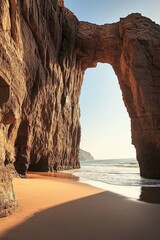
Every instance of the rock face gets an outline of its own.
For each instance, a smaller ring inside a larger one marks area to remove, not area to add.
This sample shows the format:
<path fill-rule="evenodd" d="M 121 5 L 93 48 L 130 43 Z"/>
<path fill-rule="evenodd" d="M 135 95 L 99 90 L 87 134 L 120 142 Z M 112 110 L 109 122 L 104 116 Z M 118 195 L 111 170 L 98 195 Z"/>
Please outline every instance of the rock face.
<path fill-rule="evenodd" d="M 7 168 L 14 163 L 16 169 L 20 174 L 24 175 L 28 169 L 36 171 L 45 171 L 52 170 L 55 164 L 57 164 L 58 169 L 79 168 L 79 154 L 80 132 L 79 116 L 80 114 L 78 101 L 83 75 L 80 64 L 76 59 L 76 34 L 78 21 L 75 16 L 63 8 L 63 1 L 48 0 L 44 1 L 40 0 L 1 0 L 0 5 L 0 109 L 0 172 L 2 172 L 0 180 L 0 217 L 8 213 L 4 213 L 3 209 L 11 209 L 8 211 L 15 211 L 17 202 L 13 192 L 10 172 Z"/>
<path fill-rule="evenodd" d="M 94 24 L 79 21 L 70 11 L 65 8 L 62 0 L 0 0 L 0 138 L 0 170 L 1 174 L 0 183 L 0 216 L 5 215 L 17 209 L 17 203 L 12 186 L 10 170 L 13 164 L 18 172 L 24 176 L 27 170 L 44 171 L 53 170 L 55 163 L 59 169 L 79 168 L 79 157 L 80 129 L 79 118 L 80 114 L 79 105 L 79 97 L 84 73 L 87 68 L 96 66 L 97 62 L 107 63 L 111 64 L 118 78 L 124 101 L 131 120 L 132 141 L 136 149 L 141 175 L 150 178 L 160 178 L 160 49 L 160 26 L 139 14 L 132 14 L 116 23 L 99 26 Z"/>
<path fill-rule="evenodd" d="M 80 161 L 89 160 L 94 160 L 94 158 L 91 154 L 91 153 L 88 152 L 81 149 L 80 148 L 79 155 L 79 159 Z"/>
<path fill-rule="evenodd" d="M 160 108 L 160 26 L 154 23 L 149 19 L 143 17 L 139 14 L 130 14 L 126 19 L 121 19 L 119 23 L 107 24 L 100 26 L 94 25 L 89 23 L 81 22 L 79 24 L 77 36 L 80 47 L 80 53 L 82 68 L 95 67 L 97 62 L 107 63 L 111 64 L 118 78 L 120 87 L 122 91 L 123 99 L 131 120 L 132 143 L 134 144 L 137 154 L 137 159 L 139 163 L 141 176 L 148 178 L 155 178 L 160 179 L 160 118 L 159 114 Z"/>

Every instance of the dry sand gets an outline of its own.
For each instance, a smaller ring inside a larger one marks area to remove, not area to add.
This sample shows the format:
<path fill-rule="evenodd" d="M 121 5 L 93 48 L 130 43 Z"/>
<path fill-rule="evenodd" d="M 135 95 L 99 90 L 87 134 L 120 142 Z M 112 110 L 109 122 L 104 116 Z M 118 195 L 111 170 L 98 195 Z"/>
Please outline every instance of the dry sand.
<path fill-rule="evenodd" d="M 119 195 L 77 182 L 74 178 L 70 180 L 66 179 L 66 174 L 59 175 L 58 173 L 53 177 L 36 174 L 29 174 L 29 178 L 25 179 L 15 179 L 14 184 L 20 205 L 20 211 L 11 216 L 0 219 L 0 239 L 7 240 L 91 240 L 160 240 L 160 204 L 152 204 L 133 201 Z"/>

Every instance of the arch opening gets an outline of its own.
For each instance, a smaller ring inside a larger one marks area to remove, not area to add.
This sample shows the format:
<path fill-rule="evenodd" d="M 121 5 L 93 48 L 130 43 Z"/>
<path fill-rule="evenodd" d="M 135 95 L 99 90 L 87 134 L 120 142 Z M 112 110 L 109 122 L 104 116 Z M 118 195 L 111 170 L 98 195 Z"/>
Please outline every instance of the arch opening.
<path fill-rule="evenodd" d="M 131 128 L 130 119 L 122 99 L 122 94 L 119 86 L 118 85 L 118 81 L 114 71 L 111 65 L 107 64 L 102 64 L 98 63 L 97 67 L 93 69 L 87 69 L 85 75 L 80 98 L 81 118 L 82 135 L 80 148 L 90 152 L 96 159 L 135 158 L 136 155 L 134 146 L 131 143 Z"/>

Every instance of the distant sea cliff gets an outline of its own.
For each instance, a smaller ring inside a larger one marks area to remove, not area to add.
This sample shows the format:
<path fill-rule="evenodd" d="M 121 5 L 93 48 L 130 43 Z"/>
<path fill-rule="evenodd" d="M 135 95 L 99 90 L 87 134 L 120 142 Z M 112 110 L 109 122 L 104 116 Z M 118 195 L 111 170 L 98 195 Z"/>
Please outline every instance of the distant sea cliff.
<path fill-rule="evenodd" d="M 94 158 L 91 154 L 91 153 L 88 152 L 81 149 L 80 148 L 79 157 L 80 161 L 90 160 L 94 160 Z"/>

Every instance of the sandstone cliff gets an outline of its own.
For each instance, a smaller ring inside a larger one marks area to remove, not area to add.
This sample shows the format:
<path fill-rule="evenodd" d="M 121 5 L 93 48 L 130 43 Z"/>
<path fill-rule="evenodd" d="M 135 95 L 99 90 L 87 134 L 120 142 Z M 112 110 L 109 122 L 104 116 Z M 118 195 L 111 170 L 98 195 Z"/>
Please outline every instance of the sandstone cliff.
<path fill-rule="evenodd" d="M 80 161 L 89 160 L 94 160 L 94 158 L 91 154 L 91 153 L 88 152 L 81 149 L 80 148 L 79 155 L 79 159 Z"/>
<path fill-rule="evenodd" d="M 0 216 L 9 214 L 17 208 L 17 202 L 13 190 L 10 170 L 14 164 L 18 173 L 25 175 L 27 170 L 44 171 L 52 170 L 56 162 L 58 169 L 79 168 L 79 157 L 80 129 L 79 118 L 80 114 L 79 105 L 79 97 L 84 73 L 87 68 L 96 66 L 97 62 L 107 63 L 111 64 L 118 78 L 124 101 L 131 120 L 132 141 L 135 146 L 142 176 L 152 178 L 160 178 L 160 49 L 160 26 L 139 14 L 132 14 L 116 23 L 99 26 L 91 23 L 79 22 L 75 16 L 63 6 L 63 1 L 57 0 L 0 0 L 0 7 L 0 135 L 0 171 L 1 175 L 0 182 Z"/>
<path fill-rule="evenodd" d="M 59 169 L 63 169 L 79 167 L 79 144 L 80 140 L 79 107 L 78 103 L 83 73 L 81 69 L 80 64 L 76 59 L 76 34 L 78 21 L 75 16 L 66 9 L 63 8 L 63 1 L 19 0 L 2 0 L 0 3 L 0 96 L 0 134 L 1 138 L 0 147 L 0 166 L 2 179 L 0 179 L 0 204 L 1 206 L 0 215 L 8 214 L 8 209 L 15 210 L 14 203 L 17 204 L 12 187 L 11 176 L 7 166 L 14 164 L 17 171 L 22 175 L 26 174 L 27 169 L 38 171 L 47 171 L 52 170 L 56 161 Z"/>

